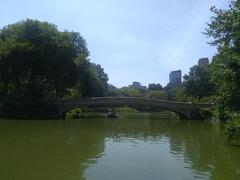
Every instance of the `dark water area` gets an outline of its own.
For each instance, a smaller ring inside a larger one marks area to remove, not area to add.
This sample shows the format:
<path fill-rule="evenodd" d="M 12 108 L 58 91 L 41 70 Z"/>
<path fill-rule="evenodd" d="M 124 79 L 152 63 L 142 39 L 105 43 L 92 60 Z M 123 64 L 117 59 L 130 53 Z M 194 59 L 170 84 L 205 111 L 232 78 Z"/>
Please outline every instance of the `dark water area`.
<path fill-rule="evenodd" d="M 194 179 L 237 180 L 240 176 L 240 147 L 228 145 L 224 138 L 224 133 L 220 124 L 203 121 L 187 121 L 170 118 L 166 119 L 157 114 L 145 114 L 135 115 L 133 114 L 128 116 L 122 116 L 116 119 L 98 118 L 89 118 L 77 120 L 47 120 L 43 121 L 5 120 L 0 120 L 0 180 L 112 180 L 121 180 L 125 179 L 130 180 L 189 180 Z"/>

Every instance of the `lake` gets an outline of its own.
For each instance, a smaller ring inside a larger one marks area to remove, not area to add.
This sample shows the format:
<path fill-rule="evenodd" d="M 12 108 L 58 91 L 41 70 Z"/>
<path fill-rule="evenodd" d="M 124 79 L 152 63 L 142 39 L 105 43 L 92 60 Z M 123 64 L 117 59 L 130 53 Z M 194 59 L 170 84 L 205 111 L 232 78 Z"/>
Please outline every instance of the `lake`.
<path fill-rule="evenodd" d="M 183 120 L 179 120 L 173 117 L 162 116 L 156 113 L 140 113 L 136 114 L 125 114 L 116 119 L 98 118 L 88 118 L 76 120 L 36 120 L 32 121 L 18 120 L 0 120 L 0 180 L 7 180 L 111 180 L 189 180 L 193 179 L 236 180 L 240 178 L 240 147 L 228 145 L 224 138 L 224 132 L 220 124 L 206 121 Z"/>

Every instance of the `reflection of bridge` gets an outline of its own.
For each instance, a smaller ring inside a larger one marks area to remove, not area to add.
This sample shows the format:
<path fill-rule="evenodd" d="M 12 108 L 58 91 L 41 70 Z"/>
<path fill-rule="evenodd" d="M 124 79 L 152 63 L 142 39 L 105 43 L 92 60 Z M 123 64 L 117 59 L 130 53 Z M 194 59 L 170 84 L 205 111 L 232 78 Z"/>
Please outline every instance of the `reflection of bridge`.
<path fill-rule="evenodd" d="M 136 107 L 134 108 L 141 107 L 149 107 L 162 109 L 167 110 L 174 112 L 179 115 L 180 119 L 201 119 L 201 115 L 199 111 L 200 110 L 206 108 L 210 108 L 212 104 L 193 104 L 189 102 L 182 102 L 170 101 L 154 99 L 141 98 L 123 97 L 96 97 L 98 98 L 93 98 L 78 100 L 61 101 L 57 101 L 56 104 L 59 108 L 59 116 L 61 117 L 65 117 L 66 112 L 78 107 L 108 107 L 123 106 Z"/>

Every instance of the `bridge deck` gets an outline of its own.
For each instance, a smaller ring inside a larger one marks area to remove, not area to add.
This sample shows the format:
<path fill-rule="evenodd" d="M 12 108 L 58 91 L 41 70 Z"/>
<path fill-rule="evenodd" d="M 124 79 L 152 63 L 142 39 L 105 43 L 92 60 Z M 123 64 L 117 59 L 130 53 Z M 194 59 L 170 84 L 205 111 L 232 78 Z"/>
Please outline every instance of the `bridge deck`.
<path fill-rule="evenodd" d="M 208 108 L 212 106 L 212 104 L 196 104 L 189 102 L 183 102 L 171 101 L 156 99 L 143 98 L 125 97 L 95 97 L 93 98 L 68 101 L 64 100 L 65 101 L 58 101 L 57 104 L 59 104 L 67 106 L 75 106 L 73 105 L 80 106 L 94 106 L 107 105 L 105 106 L 112 105 L 120 105 L 118 106 L 127 105 L 132 105 L 161 106 L 169 107 L 184 108 L 196 109 L 203 108 Z"/>

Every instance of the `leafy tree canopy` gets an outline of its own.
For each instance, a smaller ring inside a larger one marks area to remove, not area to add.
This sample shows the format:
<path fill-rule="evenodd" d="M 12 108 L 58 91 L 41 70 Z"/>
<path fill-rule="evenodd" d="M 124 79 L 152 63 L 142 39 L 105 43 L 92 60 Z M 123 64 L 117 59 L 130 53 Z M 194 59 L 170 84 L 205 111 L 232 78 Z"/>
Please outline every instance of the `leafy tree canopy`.
<path fill-rule="evenodd" d="M 69 93 L 69 89 L 79 87 L 81 96 L 89 96 L 98 94 L 102 94 L 106 87 L 106 83 L 108 79 L 101 66 L 90 63 L 87 58 L 89 54 L 86 44 L 86 42 L 79 33 L 66 31 L 62 32 L 57 29 L 56 25 L 46 22 L 42 22 L 35 20 L 28 19 L 14 24 L 9 25 L 0 30 L 0 94 L 1 98 L 21 98 L 35 100 L 53 98 L 60 98 Z"/>
<path fill-rule="evenodd" d="M 184 80 L 183 85 L 185 92 L 187 96 L 191 96 L 195 98 L 200 99 L 203 97 L 212 95 L 214 91 L 214 86 L 212 82 L 210 80 L 210 75 L 208 65 L 196 65 L 191 68 L 190 67 L 190 72 L 184 76 Z"/>
<path fill-rule="evenodd" d="M 162 85 L 158 83 L 158 84 L 153 83 L 148 85 L 148 90 L 154 90 L 152 91 L 161 90 L 163 89 Z"/>
<path fill-rule="evenodd" d="M 239 0 L 232 2 L 227 10 L 217 9 L 213 6 L 212 10 L 215 15 L 212 17 L 211 22 L 206 30 L 206 34 L 213 39 L 210 43 L 218 47 L 218 52 L 213 59 L 211 66 L 212 81 L 214 82 L 217 88 L 218 101 L 217 101 L 219 109 L 220 118 L 224 119 L 226 118 L 225 113 L 231 111 L 239 111 L 240 109 L 240 53 L 240 1 Z"/>

